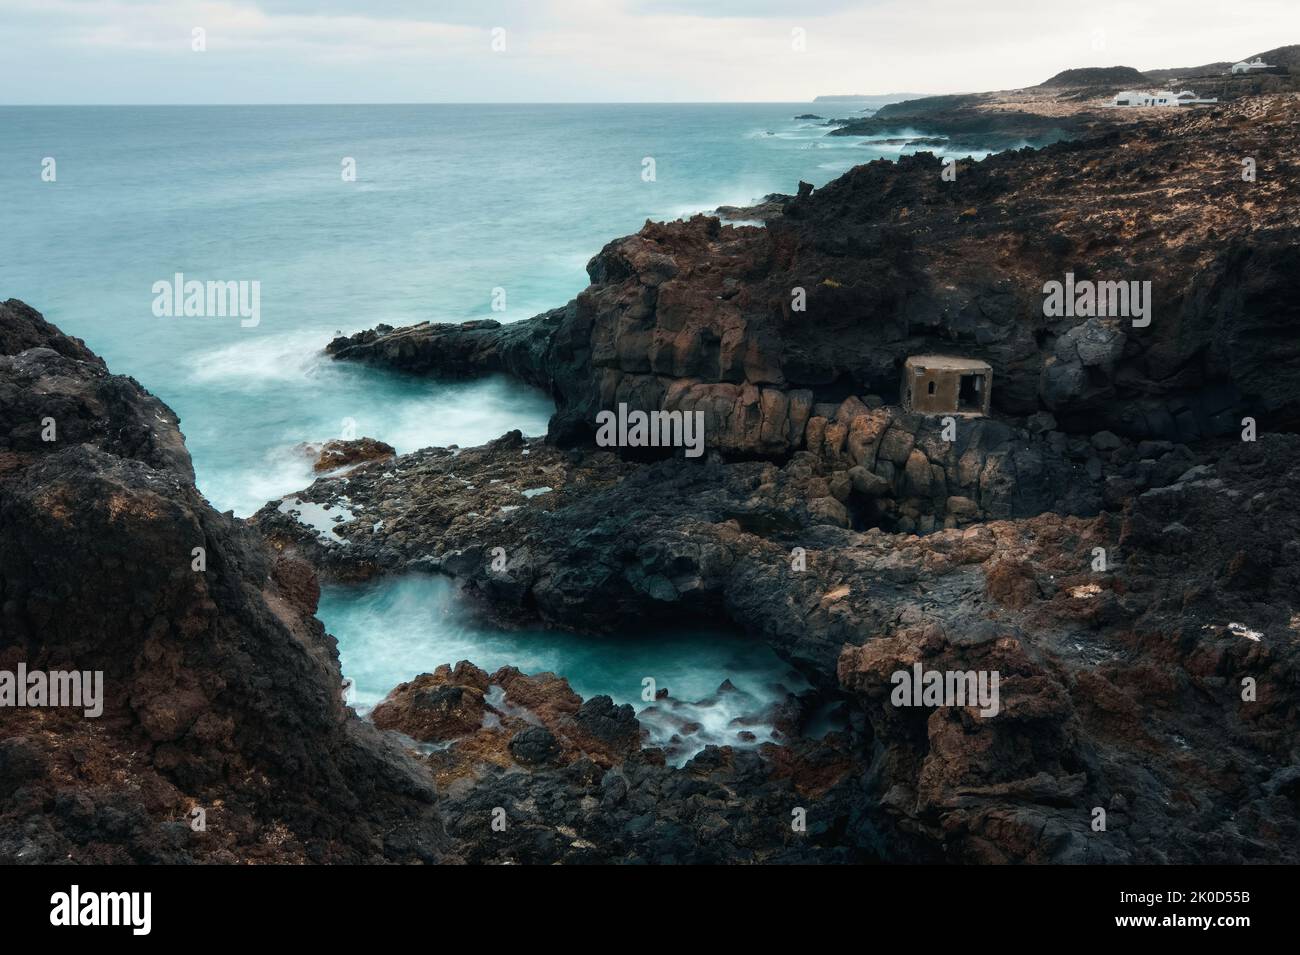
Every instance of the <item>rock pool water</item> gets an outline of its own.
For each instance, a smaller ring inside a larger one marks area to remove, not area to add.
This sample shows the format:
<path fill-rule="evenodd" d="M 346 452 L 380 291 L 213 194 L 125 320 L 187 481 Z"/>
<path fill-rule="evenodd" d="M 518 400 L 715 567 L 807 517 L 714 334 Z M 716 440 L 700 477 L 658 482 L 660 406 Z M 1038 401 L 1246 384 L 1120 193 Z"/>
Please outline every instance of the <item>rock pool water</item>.
<path fill-rule="evenodd" d="M 772 739 L 768 711 L 791 691 L 807 689 L 807 683 L 766 646 L 725 631 L 678 630 L 670 633 L 618 634 L 595 637 L 543 630 L 507 630 L 483 625 L 457 595 L 453 582 L 438 576 L 410 575 L 358 585 L 325 587 L 319 612 L 337 638 L 344 672 L 354 682 L 355 704 L 364 712 L 400 682 L 466 658 L 489 672 L 508 664 L 527 672 L 553 671 L 565 677 L 583 698 L 602 693 L 634 707 L 649 733 L 648 745 L 668 745 L 673 761 L 681 763 L 709 743 L 751 746 Z M 642 702 L 644 679 L 669 690 L 670 698 L 653 704 Z M 717 692 L 725 679 L 735 688 Z"/>

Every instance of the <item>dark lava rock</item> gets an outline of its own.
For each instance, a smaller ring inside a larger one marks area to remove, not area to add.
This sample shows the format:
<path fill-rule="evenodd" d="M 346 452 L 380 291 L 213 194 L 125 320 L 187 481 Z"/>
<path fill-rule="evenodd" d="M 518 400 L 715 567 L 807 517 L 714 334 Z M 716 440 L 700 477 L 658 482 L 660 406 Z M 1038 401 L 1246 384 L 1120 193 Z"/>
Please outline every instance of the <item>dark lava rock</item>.
<path fill-rule="evenodd" d="M 616 705 L 608 695 L 599 695 L 586 700 L 574 718 L 577 725 L 581 731 L 614 748 L 634 748 L 639 745 L 640 729 L 632 707 L 628 704 Z"/>
<path fill-rule="evenodd" d="M 332 862 L 437 861 L 446 845 L 431 781 L 408 755 L 343 706 L 336 644 L 314 616 L 316 591 L 312 568 L 272 551 L 250 526 L 213 510 L 193 485 L 193 471 L 173 413 L 129 378 L 115 376 L 79 342 L 63 335 L 20 302 L 0 304 L 0 591 L 0 667 L 103 671 L 103 715 L 87 718 L 80 709 L 0 708 L 0 862 Z M 193 809 L 206 810 L 206 829 L 179 841 L 177 823 L 189 824 Z"/>
<path fill-rule="evenodd" d="M 559 755 L 560 745 L 554 734 L 542 726 L 531 726 L 517 733 L 509 744 L 510 753 L 520 762 L 529 765 L 542 765 L 554 762 Z"/>
<path fill-rule="evenodd" d="M 1204 111 L 1173 111 L 1158 122 L 1135 124 L 1093 117 L 1069 132 L 1078 139 L 959 164 L 955 181 L 944 181 L 940 160 L 928 152 L 860 165 L 815 192 L 805 185 L 763 229 L 724 227 L 712 216 L 655 224 L 607 245 L 589 262 L 590 285 L 567 306 L 509 326 L 488 322 L 372 330 L 330 344 L 334 357 L 451 378 L 505 371 L 549 391 L 558 405 L 548 433 L 560 445 L 591 444 L 597 411 L 625 403 L 635 410 L 704 410 L 708 444 L 731 456 L 783 456 L 808 446 L 815 402 L 839 403 L 848 394 L 898 394 L 902 363 L 911 354 L 946 353 L 983 359 L 993 367 L 993 411 L 1021 418 L 1049 410 L 1065 432 L 1111 431 L 1126 438 L 1183 442 L 1233 433 L 1247 414 L 1277 430 L 1300 422 L 1300 367 L 1293 329 L 1300 319 L 1300 204 L 1296 192 L 1226 174 L 1240 168 L 1241 141 L 1257 142 L 1256 158 L 1280 184 L 1296 176 L 1300 121 L 1290 96 L 1252 97 Z M 1046 316 L 1043 285 L 1070 272 L 1081 280 L 1151 282 L 1152 323 L 1139 329 L 1124 319 Z M 954 130 L 983 126 L 1009 138 L 1024 136 L 1029 120 L 1013 111 L 985 109 L 982 95 L 911 100 L 835 131 L 850 135 L 953 110 L 962 112 Z M 1037 135 L 1063 120 L 1035 115 Z M 1146 226 L 1153 216 L 1167 217 L 1159 230 Z"/>

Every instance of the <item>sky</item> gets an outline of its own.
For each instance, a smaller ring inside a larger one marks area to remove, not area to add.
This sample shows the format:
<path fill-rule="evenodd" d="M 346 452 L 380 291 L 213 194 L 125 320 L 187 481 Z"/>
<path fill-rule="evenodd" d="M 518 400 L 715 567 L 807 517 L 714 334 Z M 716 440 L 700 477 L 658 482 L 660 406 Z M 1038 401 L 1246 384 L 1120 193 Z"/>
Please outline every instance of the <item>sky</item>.
<path fill-rule="evenodd" d="M 1124 65 L 1150 70 L 1236 59 L 1300 40 L 1300 0 L 1148 0 L 1110 3 L 1051 0 L 385 0 L 0 0 L 0 104 L 130 104 L 465 102 L 805 102 L 820 94 L 934 93 L 1006 89 L 1034 85 L 1067 67 Z"/>

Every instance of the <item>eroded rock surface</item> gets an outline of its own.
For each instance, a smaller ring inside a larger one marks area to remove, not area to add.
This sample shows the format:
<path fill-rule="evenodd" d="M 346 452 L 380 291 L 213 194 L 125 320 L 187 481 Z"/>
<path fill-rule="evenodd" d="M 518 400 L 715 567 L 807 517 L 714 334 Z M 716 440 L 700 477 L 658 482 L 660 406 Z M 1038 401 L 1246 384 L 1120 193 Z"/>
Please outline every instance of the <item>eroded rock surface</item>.
<path fill-rule="evenodd" d="M 394 448 L 385 442 L 370 438 L 336 439 L 328 441 L 318 448 L 309 445 L 309 452 L 315 456 L 313 470 L 318 473 L 332 471 L 366 461 L 386 460 L 392 458 L 396 452 Z"/>
<path fill-rule="evenodd" d="M 862 812 L 852 742 L 858 732 L 851 727 L 813 739 L 799 734 L 812 702 L 792 700 L 783 721 L 782 745 L 765 744 L 754 748 L 708 746 L 679 768 L 669 764 L 662 748 L 641 748 L 644 733 L 630 705 L 617 706 L 605 695 L 582 700 L 564 679 L 549 673 L 527 675 L 510 666 L 490 675 L 465 660 L 397 687 L 372 713 L 376 724 L 403 733 L 438 782 L 449 832 L 466 861 L 547 864 L 609 862 L 695 863 L 879 861 L 880 847 L 908 845 L 902 836 L 873 830 L 873 820 Z"/>
<path fill-rule="evenodd" d="M 81 342 L 63 335 L 20 302 L 0 304 L 0 669 L 103 671 L 103 715 L 94 718 L 72 708 L 0 707 L 0 862 L 436 862 L 447 849 L 431 779 L 396 744 L 343 706 L 335 643 L 314 616 L 319 589 L 309 565 L 274 554 L 245 523 L 215 512 L 198 493 L 175 414 L 131 379 L 113 375 Z"/>
<path fill-rule="evenodd" d="M 523 322 L 381 328 L 330 343 L 331 354 L 417 373 L 454 376 L 507 371 L 554 394 L 558 408 L 549 436 L 562 445 L 589 443 L 602 408 L 702 410 L 709 445 L 735 455 L 778 455 L 807 447 L 818 403 L 839 404 L 849 393 L 897 399 L 902 362 L 910 355 L 937 352 L 985 359 L 993 366 L 993 407 L 1000 415 L 1027 416 L 1049 410 L 1068 432 L 1109 430 L 1133 440 L 1189 441 L 1230 432 L 1245 413 L 1274 428 L 1292 427 L 1300 417 L 1293 328 L 1300 317 L 1300 200 L 1292 187 L 1300 138 L 1300 99 L 1290 94 L 1245 99 L 1219 107 L 1104 125 L 1079 140 L 959 164 L 955 182 L 942 180 L 939 159 L 925 153 L 856 167 L 820 190 L 802 189 L 765 228 L 724 226 L 712 217 L 646 225 L 638 234 L 609 243 L 587 266 L 592 284 L 567 306 Z M 1069 273 L 1081 280 L 1151 282 L 1152 324 L 1138 329 L 1125 318 L 1045 317 L 1043 286 Z M 1242 156 L 1254 157 L 1260 173 L 1253 182 L 1242 178 Z"/>
<path fill-rule="evenodd" d="M 367 470 L 353 472 L 347 489 L 361 512 L 354 544 L 331 546 L 260 514 L 275 545 L 346 576 L 351 559 L 372 561 L 374 571 L 423 568 L 453 575 L 490 616 L 593 629 L 699 620 L 736 624 L 798 663 L 824 693 L 850 692 L 859 730 L 838 744 L 854 786 L 834 793 L 838 847 L 861 858 L 1052 862 L 1278 861 L 1295 857 L 1300 629 L 1293 596 L 1300 571 L 1297 518 L 1288 503 L 1300 478 L 1300 438 L 1267 434 L 1257 441 L 1184 448 L 1149 446 L 1116 480 L 1125 490 L 1096 515 L 984 520 L 919 535 L 837 526 L 798 504 L 816 476 L 785 476 L 773 464 L 672 461 L 632 466 L 605 452 L 584 454 L 517 439 L 456 455 L 431 451 L 398 458 L 396 477 L 406 481 L 405 518 L 384 517 L 384 529 L 371 532 L 369 506 L 401 497 L 398 483 L 369 496 Z M 919 663 L 928 670 L 1000 673 L 1000 709 L 990 718 L 969 707 L 892 705 L 893 676 Z M 517 741 L 501 728 L 485 776 L 526 803 L 538 785 L 562 805 L 560 775 L 530 781 L 513 770 L 550 764 L 562 734 L 549 730 Z M 514 495 L 539 467 L 554 490 L 482 519 L 433 525 L 427 537 L 413 518 L 436 496 L 448 510 L 469 514 L 493 494 Z M 709 749 L 706 759 L 772 773 L 786 747 L 768 747 L 737 755 Z M 560 838 L 555 827 L 574 823 L 562 813 L 542 839 L 548 853 L 607 846 L 580 834 Z M 612 769 L 596 761 L 588 776 L 564 777 L 563 786 L 595 786 Z M 466 826 L 481 826 L 487 792 L 468 795 Z M 496 851 L 528 855 L 542 850 L 501 840 Z M 670 769 L 641 770 L 676 792 Z M 1105 833 L 1091 829 L 1098 808 L 1108 813 Z M 491 565 L 495 546 L 509 557 L 501 571 Z"/>
<path fill-rule="evenodd" d="M 271 549 L 197 497 L 174 416 L 13 302 L 6 306 L 0 339 L 23 351 L 0 359 L 0 397 L 9 435 L 0 457 L 4 646 L 42 660 L 100 659 L 118 685 L 97 738 L 76 718 L 6 714 L 0 737 L 0 852 L 150 858 L 166 831 L 174 856 L 203 855 L 168 815 L 219 796 L 225 821 L 214 858 L 462 859 L 475 862 L 639 861 L 1300 862 L 1300 557 L 1297 317 L 1296 97 L 1273 95 L 962 166 L 950 183 L 927 155 L 859 167 L 822 189 L 801 188 L 766 229 L 725 227 L 710 217 L 647 227 L 606 247 L 589 265 L 592 285 L 568 305 L 526 322 L 380 328 L 331 343 L 334 356 L 432 376 L 510 373 L 557 398 L 547 440 L 510 433 L 478 449 L 427 449 L 324 476 L 292 500 L 346 507 L 351 519 L 323 534 L 274 501 L 251 521 Z M 778 743 L 706 748 L 681 767 L 646 741 L 640 719 L 605 696 L 582 700 L 560 675 L 448 665 L 396 687 L 363 725 L 341 707 L 333 645 L 311 614 L 317 594 L 313 570 L 342 581 L 410 571 L 446 574 L 492 619 L 588 630 L 723 623 L 767 642 L 808 677 L 813 689 L 786 701 Z M 982 358 L 994 366 L 994 417 L 946 423 L 894 407 L 902 360 L 933 350 Z M 703 411 L 710 454 L 655 459 L 593 447 L 595 413 L 622 403 L 644 410 Z M 1080 278 L 1152 281 L 1153 324 L 1044 317 L 1041 285 L 1070 271 Z M 897 701 L 898 676 L 920 671 L 997 674 L 997 705 Z M 75 447 L 40 442 L 41 409 L 53 401 Z M 196 538 L 208 548 L 207 576 L 186 569 Z M 66 607 L 87 584 L 96 617 Z M 128 835 L 100 800 L 131 809 Z M 1243 153 L 1269 174 L 1241 180 Z M 832 732 L 816 726 L 825 707 L 839 714 Z M 430 805 L 437 782 L 446 841 Z M 1257 440 L 1241 440 L 1244 416 L 1255 420 Z"/>

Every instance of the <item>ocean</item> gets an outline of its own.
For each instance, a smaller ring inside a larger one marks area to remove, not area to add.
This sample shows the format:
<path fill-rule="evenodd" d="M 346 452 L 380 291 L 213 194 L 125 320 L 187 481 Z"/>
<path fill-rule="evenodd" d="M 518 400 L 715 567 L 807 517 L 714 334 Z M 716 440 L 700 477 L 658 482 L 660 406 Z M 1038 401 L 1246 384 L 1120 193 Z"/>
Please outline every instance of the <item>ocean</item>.
<path fill-rule="evenodd" d="M 543 434 L 554 405 L 546 395 L 504 378 L 444 384 L 330 362 L 321 351 L 330 338 L 376 325 L 489 318 L 511 322 L 563 304 L 587 284 L 585 264 L 606 243 L 655 221 L 750 202 L 770 192 L 793 192 L 799 179 L 821 185 L 858 163 L 897 154 L 896 146 L 864 146 L 858 137 L 825 137 L 826 127 L 795 115 L 849 116 L 851 107 L 783 103 L 670 105 L 435 105 L 196 107 L 0 107 L 0 297 L 22 299 L 165 401 L 179 414 L 201 490 L 216 508 L 242 516 L 311 482 L 310 460 L 297 446 L 353 433 L 388 441 L 401 452 L 432 445 L 476 445 L 513 428 Z M 537 633 L 503 633 L 464 621 L 444 580 L 400 578 L 363 588 L 328 587 L 320 610 L 363 701 L 375 701 L 396 683 L 462 655 L 483 666 L 533 662 L 569 677 L 582 693 L 609 692 L 618 702 L 637 702 L 642 676 L 668 672 L 695 697 L 729 677 L 759 709 L 777 698 L 790 672 L 769 650 L 722 633 L 585 641 Z M 233 317 L 157 317 L 154 286 L 178 273 L 195 280 L 258 283 L 260 301 L 257 325 Z"/>

